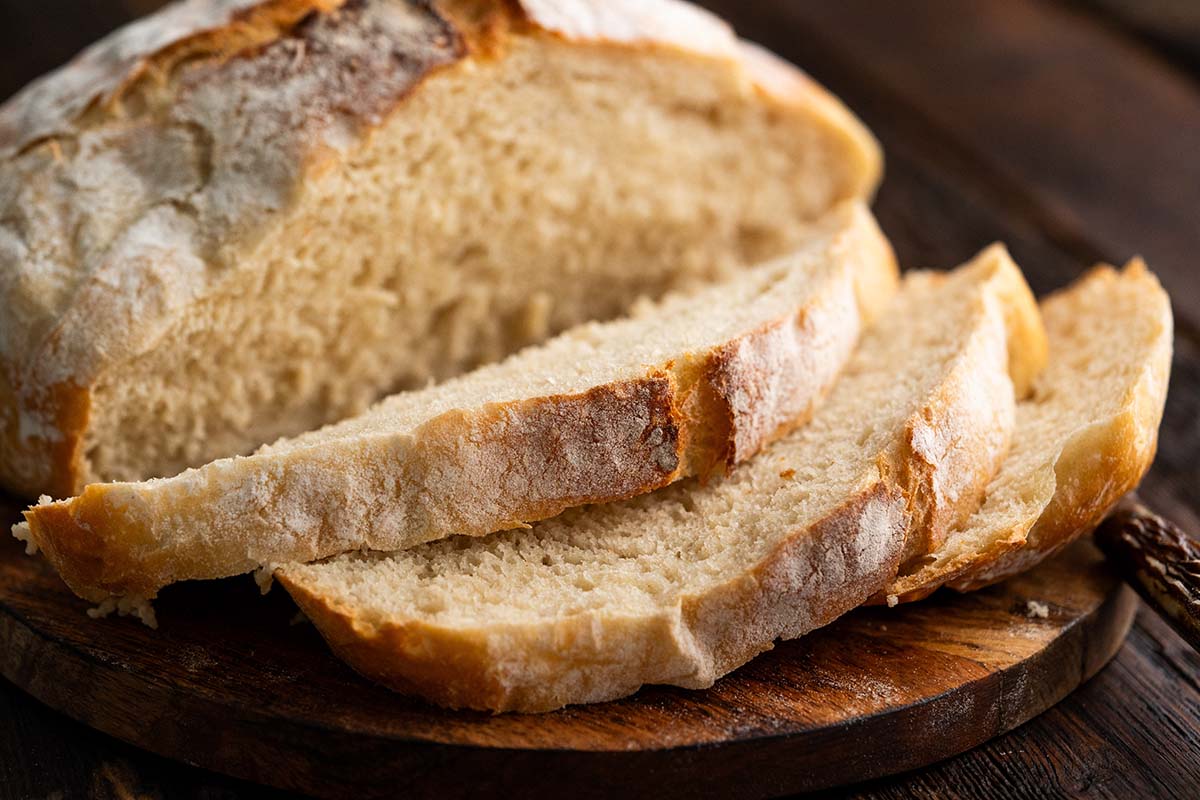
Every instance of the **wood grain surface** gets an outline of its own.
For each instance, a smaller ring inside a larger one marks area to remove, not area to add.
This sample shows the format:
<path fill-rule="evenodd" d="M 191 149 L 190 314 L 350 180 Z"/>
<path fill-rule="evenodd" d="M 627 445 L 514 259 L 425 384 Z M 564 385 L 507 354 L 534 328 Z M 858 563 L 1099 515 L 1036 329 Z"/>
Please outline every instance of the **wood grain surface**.
<path fill-rule="evenodd" d="M 1200 70 L 1200 4 L 1189 0 L 1075 0 L 1086 8 L 1100 12 L 1115 24 L 1122 26 L 1148 41 L 1150 45 L 1179 61 L 1187 68 Z"/>
<path fill-rule="evenodd" d="M 980 592 L 894 608 L 861 609 L 813 635 L 780 646 L 701 693 L 650 686 L 628 700 L 535 715 L 447 712 L 369 684 L 331 656 L 311 625 L 290 623 L 297 610 L 281 591 L 262 599 L 250 578 L 171 587 L 156 603 L 161 629 L 155 632 L 129 619 L 88 620 L 84 603 L 70 593 L 44 561 L 26 556 L 17 541 L 0 542 L 0 674 L 48 705 L 86 724 L 143 748 L 247 779 L 330 798 L 467 797 L 482 791 L 499 796 L 687 798 L 714 788 L 727 797 L 760 797 L 834 786 L 926 765 L 979 744 L 1026 721 L 1058 701 L 1108 662 L 1125 637 L 1136 607 L 1135 597 L 1087 542 L 1024 576 Z"/>
<path fill-rule="evenodd" d="M 1194 64 L 1158 49 L 1155 41 L 1089 11 L 1089 3 L 1045 0 L 919 0 L 890 4 L 861 0 L 722 0 L 707 4 L 731 17 L 745 35 L 762 41 L 801 65 L 848 101 L 880 137 L 888 154 L 888 174 L 876 208 L 905 265 L 949 266 L 991 240 L 1005 239 L 1039 292 L 1060 286 L 1098 258 L 1119 262 L 1141 251 L 1171 290 L 1179 322 L 1172 382 L 1157 464 L 1140 492 L 1148 504 L 1192 533 L 1200 529 L 1200 346 L 1196 259 L 1200 249 L 1200 226 L 1194 192 L 1200 184 L 1200 152 L 1195 135 L 1200 109 L 1200 73 Z M 1200 657 L 1156 617 L 1143 611 L 1113 664 L 1062 703 L 1016 731 L 933 767 L 830 794 L 857 798 L 948 797 L 1196 797 L 1200 769 Z M 247 798 L 264 796 L 264 790 L 151 756 L 77 725 L 0 682 L 0 797 L 80 797 Z M 0 0 L 0 96 L 4 96 L 157 0 Z M 1194 0 L 1177 0 L 1175 8 L 1194 13 Z"/>

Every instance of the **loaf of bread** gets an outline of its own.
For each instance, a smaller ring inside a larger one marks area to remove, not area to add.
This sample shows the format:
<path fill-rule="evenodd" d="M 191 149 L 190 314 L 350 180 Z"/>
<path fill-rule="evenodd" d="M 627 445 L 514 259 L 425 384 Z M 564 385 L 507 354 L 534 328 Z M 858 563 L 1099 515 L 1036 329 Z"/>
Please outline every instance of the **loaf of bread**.
<path fill-rule="evenodd" d="M 587 320 L 617 317 L 638 298 L 712 281 L 798 246 L 804 225 L 842 200 L 870 194 L 880 176 L 880 152 L 869 134 L 841 105 L 795 69 L 736 39 L 723 22 L 676 0 L 187 0 L 111 35 L 0 108 L 0 485 L 20 493 L 68 496 L 91 482 L 165 476 L 351 415 L 389 392 L 451 376 Z"/>
<path fill-rule="evenodd" d="M 624 499 L 693 475 L 708 476 L 743 460 L 808 417 L 854 349 L 861 331 L 892 298 L 898 275 L 890 247 L 865 206 L 852 202 L 833 210 L 812 227 L 803 247 L 788 257 L 742 271 L 729 281 L 641 309 L 635 318 L 584 325 L 505 360 L 436 386 L 391 397 L 357 418 L 264 448 L 251 457 L 226 458 L 169 479 L 90 485 L 78 498 L 35 506 L 26 513 L 27 534 L 77 593 L 97 603 L 114 595 L 150 598 L 171 581 L 224 577 L 279 563 L 309 561 L 357 549 L 400 549 L 454 534 L 482 535 L 552 516 L 570 506 Z"/>
<path fill-rule="evenodd" d="M 975 589 L 1028 569 L 1100 523 L 1120 498 L 1136 487 L 1153 461 L 1170 371 L 1173 325 L 1169 300 L 1156 279 L 1139 260 L 1118 272 L 1107 266 L 1098 267 L 1073 286 L 1047 298 L 1041 305 L 1050 347 L 1050 363 L 1035 384 L 1034 396 L 1017 407 L 1017 425 L 1010 453 L 988 489 L 984 505 L 939 548 L 911 564 L 886 591 L 889 602 L 921 599 L 943 584 L 962 590 Z"/>
<path fill-rule="evenodd" d="M 452 707 L 533 711 L 621 697 L 650 682 L 702 688 L 783 638 L 794 638 L 841 615 L 890 583 L 912 541 L 935 541 L 974 510 L 1007 449 L 1014 420 L 1014 382 L 1027 383 L 1041 366 L 1046 348 L 1036 305 L 1020 274 L 1002 249 L 994 247 L 955 274 L 912 274 L 810 422 L 726 476 L 706 483 L 688 480 L 633 501 L 573 510 L 528 529 L 478 538 L 456 537 L 392 554 L 353 554 L 316 564 L 283 566 L 276 574 L 339 655 L 364 674 L 397 689 Z"/>
<path fill-rule="evenodd" d="M 47 558 L 79 596 L 155 624 L 150 599 L 171 582 L 258 572 L 279 579 L 338 655 L 371 680 L 448 707 L 533 712 L 624 697 L 647 683 L 703 688 L 781 640 L 803 635 L 861 604 L 916 601 L 943 587 L 969 592 L 1032 567 L 1096 525 L 1150 468 L 1166 397 L 1173 325 L 1168 297 L 1143 263 L 1100 268 L 1038 305 L 1002 245 L 951 273 L 898 273 L 890 247 L 864 203 L 880 181 L 881 151 L 862 124 L 806 76 L 682 0 L 182 0 L 115 33 L 0 106 L 0 487 L 41 498 L 13 533 Z"/>

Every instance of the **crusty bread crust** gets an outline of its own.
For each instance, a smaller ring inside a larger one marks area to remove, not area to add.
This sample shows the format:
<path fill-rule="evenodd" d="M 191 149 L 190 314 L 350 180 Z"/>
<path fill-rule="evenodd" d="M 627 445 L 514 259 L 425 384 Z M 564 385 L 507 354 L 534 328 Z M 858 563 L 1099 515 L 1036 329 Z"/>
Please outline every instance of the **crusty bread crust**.
<path fill-rule="evenodd" d="M 898 430 L 890 447 L 879 453 L 875 472 L 811 526 L 780 533 L 778 544 L 754 566 L 699 594 L 684 595 L 658 613 L 640 616 L 586 613 L 522 625 L 513 623 L 437 625 L 419 618 L 377 620 L 340 596 L 322 591 L 311 573 L 323 565 L 282 567 L 276 575 L 340 657 L 365 676 L 403 692 L 419 695 L 441 705 L 499 711 L 543 712 L 569 704 L 604 701 L 627 695 L 652 682 L 700 689 L 767 649 L 779 638 L 795 638 L 840 616 L 883 587 L 895 575 L 909 542 L 933 521 L 959 518 L 978 502 L 971 489 L 987 481 L 996 468 L 1012 426 L 1013 390 L 1008 372 L 1013 320 L 1037 320 L 1031 295 L 1006 291 L 1019 273 L 1001 249 L 992 249 L 972 265 L 980 277 L 978 324 L 964 335 L 951 365 L 924 397 L 914 398 L 914 412 Z M 1020 362 L 1018 373 L 1032 373 L 1030 365 Z M 948 445 L 930 447 L 931 435 Z M 749 514 L 759 505 L 745 498 Z M 1026 303 L 1025 309 L 1009 308 L 1009 303 Z"/>
<path fill-rule="evenodd" d="M 790 535 L 750 573 L 731 577 L 726 584 L 708 595 L 684 598 L 676 608 L 654 616 L 596 619 L 590 614 L 559 618 L 543 625 L 499 625 L 475 628 L 448 628 L 414 619 L 400 623 L 373 624 L 333 597 L 312 593 L 300 577 L 285 567 L 275 574 L 339 657 L 367 677 L 400 692 L 420 696 L 442 706 L 497 711 L 543 712 L 571 704 L 602 702 L 633 694 L 644 684 L 670 684 L 699 690 L 772 646 L 775 637 L 793 638 L 832 621 L 861 602 L 863 587 L 879 585 L 893 575 L 899 564 L 906 520 L 904 498 L 878 481 L 847 501 L 821 523 Z"/>
<path fill-rule="evenodd" d="M 1070 303 L 1072 291 L 1083 290 L 1089 282 L 1138 282 L 1160 298 L 1159 332 L 1152 351 L 1135 384 L 1128 389 L 1119 412 L 1077 431 L 1063 447 L 1055 466 L 1056 487 L 1052 500 L 1032 526 L 1021 546 L 998 554 L 994 560 L 982 559 L 948 584 L 961 592 L 977 589 L 1027 570 L 1097 526 L 1124 495 L 1136 488 L 1153 463 L 1170 375 L 1173 327 L 1169 301 L 1155 278 L 1140 259 L 1133 260 L 1119 274 L 1111 266 L 1101 265 L 1084 277 L 1076 289 L 1070 288 L 1047 299 L 1049 303 Z"/>
<path fill-rule="evenodd" d="M 900 460 L 906 471 L 920 472 L 938 468 L 941 474 L 908 479 L 913 486 L 929 486 L 951 498 L 953 502 L 919 502 L 914 507 L 918 512 L 905 547 L 904 564 L 938 548 L 953 527 L 962 522 L 980 504 L 988 483 L 1007 453 L 1014 411 L 1012 402 L 997 403 L 994 396 L 1000 393 L 1005 399 L 1026 397 L 1047 359 L 1047 342 L 1037 304 L 1029 287 L 1004 245 L 994 244 L 977 256 L 974 265 L 988 265 L 991 270 L 988 299 L 1004 317 L 1008 338 L 1008 379 L 1012 384 L 965 382 L 960 392 L 973 394 L 953 416 L 960 426 L 929 425 L 917 427 L 906 443 L 910 456 Z M 989 465 L 986 469 L 975 468 L 981 459 Z M 931 280 L 944 280 L 946 275 L 930 275 Z M 937 420 L 951 415 L 937 414 Z"/>
<path fill-rule="evenodd" d="M 447 411 L 409 431 L 374 431 L 274 454 L 270 447 L 250 458 L 223 460 L 172 479 L 136 484 L 93 484 L 72 500 L 37 505 L 25 513 L 30 537 L 76 593 L 97 603 L 112 595 L 150 598 L 171 581 L 230 576 L 271 564 L 313 560 L 360 548 L 395 550 L 454 534 L 481 535 L 553 516 L 568 507 L 630 498 L 688 476 L 707 476 L 745 460 L 807 418 L 851 352 L 862 328 L 887 304 L 897 285 L 897 268 L 889 245 L 865 207 L 855 203 L 830 215 L 831 234 L 810 294 L 789 299 L 790 311 L 706 350 L 677 352 L 662 364 L 640 365 L 643 375 L 593 387 L 579 394 L 555 394 Z"/>
<path fill-rule="evenodd" d="M 1096 284 L 1108 284 L 1115 291 L 1140 292 L 1157 299 L 1157 332 L 1149 347 L 1146 362 L 1124 394 L 1118 410 L 1101 418 L 1077 421 L 1080 426 L 1065 442 L 1053 462 L 1053 479 L 1047 504 L 1025 518 L 1013 521 L 1006 530 L 996 530 L 985 546 L 955 558 L 934 563 L 897 578 L 885 591 L 890 603 L 921 600 L 943 585 L 962 591 L 973 591 L 1029 569 L 1098 525 L 1121 498 L 1138 485 L 1153 461 L 1169 378 L 1173 328 L 1169 302 L 1160 285 L 1141 260 L 1132 261 L 1120 272 L 1101 264 L 1074 285 L 1045 299 L 1045 304 L 1069 304 Z M 1055 357 L 1070 357 L 1064 352 Z"/>
<path fill-rule="evenodd" d="M 173 93 L 198 90 L 204 75 L 186 87 L 174 84 L 175 64 L 235 64 L 247 86 L 228 86 L 230 103 L 239 101 L 256 84 L 278 84 L 299 58 L 318 79 L 301 88 L 311 96 L 281 98 L 281 106 L 263 108 L 256 140 L 244 144 L 283 162 L 209 186 L 188 201 L 190 214 L 172 208 L 178 187 L 190 165 L 166 163 L 152 181 L 129 186 L 130 177 L 115 170 L 108 178 L 123 193 L 158 196 L 146 216 L 123 231 L 104 264 L 78 263 L 74 272 L 35 273 L 38 251 L 72 251 L 73 216 L 94 214 L 87 195 L 57 199 L 64 209 L 12 211 L 31 218 L 18 233 L 20 251 L 29 262 L 14 265 L 30 273 L 7 287 L 0 280 L 0 299 L 12 314 L 0 327 L 0 368 L 18 402 L 1 420 L 6 457 L 0 460 L 0 483 L 26 495 L 48 490 L 60 496 L 78 491 L 90 477 L 84 446 L 92 389 L 105 371 L 155 346 L 169 321 L 185 314 L 208 278 L 194 275 L 198 263 L 230 264 L 229 249 L 236 240 L 250 238 L 330 152 L 322 139 L 331 122 L 331 107 L 356 119 L 366 137 L 430 74 L 466 57 L 466 43 L 450 20 L 431 11 L 384 14 L 358 0 L 189 0 L 121 30 L 85 51 L 76 61 L 36 82 L 0 108 L 0 168 L 13 183 L 25 182 L 47 197 L 55 193 L 51 171 L 78 134 L 106 119 L 144 116 L 153 128 L 155 109 L 171 102 Z M 203 109 L 211 118 L 183 125 L 201 153 L 222 135 L 231 138 L 226 111 Z M 382 35 L 411 51 L 400 65 L 372 44 Z M 337 36 L 341 49 L 313 46 L 329 36 Z M 119 150 L 130 146 L 136 131 L 111 146 Z M 205 227 L 197 231 L 196 217 L 206 216 Z M 0 203 L 21 203 L 1 194 Z M 326 14 L 324 29 L 313 21 Z"/>
<path fill-rule="evenodd" d="M 94 215 L 88 197 L 56 197 L 10 237 L 0 236 L 0 259 L 13 257 L 13 281 L 0 280 L 0 304 L 6 314 L 0 326 L 0 446 L 0 484 L 25 495 L 78 493 L 87 481 L 112 477 L 93 474 L 85 449 L 93 388 L 139 354 L 153 351 L 161 335 L 215 285 L 222 270 L 202 266 L 229 267 L 332 154 L 325 138 L 334 120 L 355 122 L 354 135 L 366 140 L 430 77 L 446 67 L 499 56 L 515 36 L 553 36 L 586 46 L 651 49 L 729 63 L 730 69 L 756 83 L 767 103 L 823 129 L 841 142 L 848 182 L 842 197 L 870 194 L 880 177 L 880 150 L 870 135 L 839 103 L 791 68 L 745 56 L 729 28 L 708 13 L 674 0 L 525 0 L 444 0 L 434 4 L 379 0 L 187 0 L 113 34 L 60 70 L 36 82 L 0 108 L 0 183 L 31 185 L 39 174 L 48 185 L 38 196 L 56 195 L 49 174 L 88 128 L 114 118 L 146 127 L 140 136 L 187 134 L 199 161 L 205 149 L 250 138 L 238 146 L 261 160 L 221 186 L 204 186 L 187 201 L 193 211 L 183 213 L 176 193 L 191 167 L 179 154 L 161 158 L 161 174 L 135 179 L 115 169 L 104 180 L 120 195 L 143 197 L 147 208 L 156 208 L 153 235 L 117 240 L 105 264 L 74 262 L 73 217 Z M 314 80 L 257 118 L 248 133 L 224 117 L 253 85 L 278 85 L 300 63 Z M 227 96 L 227 108 L 207 108 L 176 130 L 154 120 L 185 92 L 198 92 L 209 72 Z M 73 268 L 33 271 L 45 252 Z M 374 45 L 382 34 L 404 54 L 398 60 Z M 322 27 L 336 30 L 336 47 L 320 39 Z M 0 192 L 0 206 L 23 203 Z M 179 66 L 186 64 L 190 74 L 184 87 Z M 128 147 L 118 136 L 110 148 Z"/>

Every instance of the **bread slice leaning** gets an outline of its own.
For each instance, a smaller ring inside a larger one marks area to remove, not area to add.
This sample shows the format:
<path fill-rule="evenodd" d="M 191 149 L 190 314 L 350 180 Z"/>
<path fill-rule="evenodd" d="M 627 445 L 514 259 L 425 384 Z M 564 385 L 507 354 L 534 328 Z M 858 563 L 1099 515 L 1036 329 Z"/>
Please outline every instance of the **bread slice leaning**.
<path fill-rule="evenodd" d="M 570 506 L 628 498 L 690 475 L 706 475 L 742 461 L 807 417 L 848 359 L 866 322 L 875 318 L 896 291 L 897 271 L 889 245 L 865 205 L 849 202 L 815 224 L 801 250 L 692 295 L 676 296 L 624 320 L 586 325 L 495 365 L 428 389 L 395 395 L 357 418 L 264 448 L 251 457 L 226 458 L 166 480 L 90 485 L 78 498 L 35 506 L 26 513 L 29 536 L 78 594 L 97 602 L 114 595 L 149 598 L 171 581 L 224 577 L 276 563 L 313 560 L 355 549 L 400 549 L 453 534 L 481 535 L 549 517 Z"/>
<path fill-rule="evenodd" d="M 942 585 L 968 591 L 1026 570 L 1097 525 L 1120 498 L 1138 484 L 1153 460 L 1169 379 L 1173 323 L 1168 296 L 1141 261 L 1132 262 L 1119 272 L 1108 266 L 1099 266 L 1076 284 L 1047 298 L 1041 306 L 1050 345 L 1050 363 L 1035 385 L 1033 397 L 1019 404 L 1012 449 L 989 488 L 983 506 L 939 548 L 892 582 L 887 591 L 889 602 L 920 599 Z"/>
<path fill-rule="evenodd" d="M 89 482 L 162 477 L 360 413 L 384 395 L 462 374 L 585 321 L 618 318 L 634 301 L 721 280 L 743 267 L 783 255 L 800 244 L 805 224 L 844 200 L 869 196 L 878 181 L 882 157 L 871 135 L 841 104 L 794 67 L 738 40 L 727 25 L 694 5 L 666 0 L 185 0 L 112 34 L 0 106 L 0 486 L 28 495 L 75 495 Z"/>
<path fill-rule="evenodd" d="M 810 421 L 729 475 L 709 482 L 688 481 L 627 502 L 574 510 L 525 530 L 478 539 L 454 538 L 391 554 L 354 554 L 316 564 L 283 566 L 276 574 L 339 655 L 367 677 L 446 706 L 531 712 L 622 697 L 651 682 L 701 689 L 772 645 L 775 638 L 793 638 L 839 617 L 892 580 L 911 537 L 926 538 L 925 527 L 946 529 L 974 508 L 1007 448 L 1015 406 L 1011 375 L 1036 372 L 1041 333 L 1035 302 L 1005 251 L 995 247 L 954 275 L 912 274 L 882 319 L 867 335 L 828 399 Z"/>

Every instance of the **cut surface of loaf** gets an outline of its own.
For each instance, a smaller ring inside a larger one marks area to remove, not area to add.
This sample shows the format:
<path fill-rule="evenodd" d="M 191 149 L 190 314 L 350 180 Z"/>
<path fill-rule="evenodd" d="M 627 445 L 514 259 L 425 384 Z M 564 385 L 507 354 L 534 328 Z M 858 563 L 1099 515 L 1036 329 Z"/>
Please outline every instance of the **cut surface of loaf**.
<path fill-rule="evenodd" d="M 731 473 L 703 484 L 693 479 L 626 502 L 573 510 L 528 529 L 473 539 L 457 537 L 395 553 L 348 554 L 323 563 L 283 566 L 275 573 L 338 654 L 367 677 L 447 706 L 531 712 L 622 697 L 651 682 L 700 689 L 770 647 L 775 639 L 797 637 L 853 608 L 892 580 L 911 537 L 926 538 L 925 528 L 946 529 L 974 508 L 1007 447 L 1015 406 L 1009 359 L 1020 375 L 1036 373 L 1038 348 L 1021 344 L 1042 337 L 1036 306 L 1018 271 L 1001 248 L 993 248 L 954 274 L 913 274 L 860 347 L 812 420 Z"/>
<path fill-rule="evenodd" d="M 1047 298 L 1041 306 L 1050 347 L 1049 364 L 1036 382 L 1033 397 L 1019 404 L 1011 452 L 988 488 L 984 505 L 940 547 L 896 579 L 887 591 L 890 602 L 920 599 L 944 584 L 967 591 L 1027 570 L 1099 523 L 1118 500 L 1138 484 L 1153 460 L 1167 389 L 1171 361 L 1173 324 L 1169 301 L 1159 283 L 1139 260 L 1119 271 L 1101 265 L 1072 286 Z"/>
<path fill-rule="evenodd" d="M 188 0 L 119 31 L 0 107 L 0 483 L 23 494 L 75 495 L 87 482 L 164 476 L 361 412 L 381 395 L 459 374 L 587 320 L 615 318 L 639 298 L 726 278 L 734 269 L 785 254 L 800 243 L 804 225 L 840 201 L 869 194 L 878 180 L 881 154 L 869 134 L 841 105 L 795 69 L 738 40 L 720 20 L 676 0 Z"/>
<path fill-rule="evenodd" d="M 26 514 L 29 536 L 77 593 L 97 603 L 112 595 L 148 598 L 172 581 L 224 577 L 279 563 L 309 561 L 357 549 L 399 549 L 454 534 L 482 535 L 552 516 L 570 506 L 624 499 L 693 475 L 707 476 L 743 460 L 809 416 L 851 354 L 861 331 L 894 296 L 898 275 L 890 247 L 864 204 L 850 201 L 814 223 L 804 246 L 789 256 L 740 272 L 729 281 L 642 308 L 630 319 L 586 324 L 501 362 L 427 389 L 394 395 L 356 418 L 264 448 L 252 456 L 223 459 L 168 479 L 90 485 L 78 498 L 35 506 Z"/>

